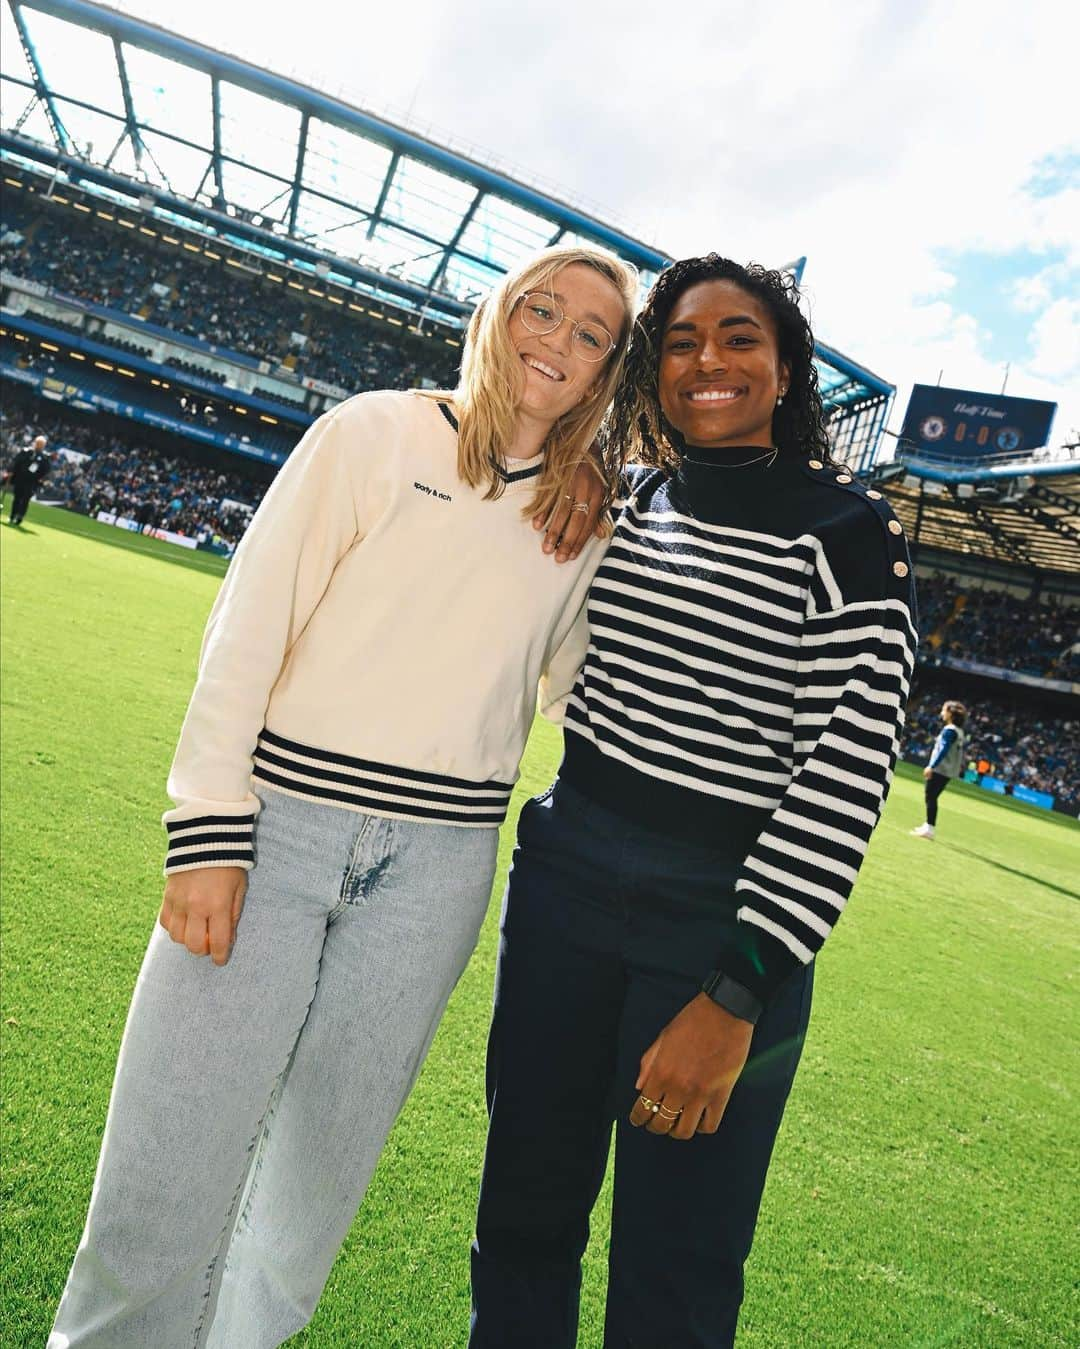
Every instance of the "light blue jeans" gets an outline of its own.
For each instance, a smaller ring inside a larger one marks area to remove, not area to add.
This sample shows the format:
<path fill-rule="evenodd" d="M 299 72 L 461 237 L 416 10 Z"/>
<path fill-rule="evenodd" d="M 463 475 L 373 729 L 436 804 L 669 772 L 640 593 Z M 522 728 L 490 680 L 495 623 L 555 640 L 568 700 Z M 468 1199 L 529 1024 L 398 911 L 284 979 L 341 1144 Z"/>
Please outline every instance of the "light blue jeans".
<path fill-rule="evenodd" d="M 156 927 L 141 970 L 124 1034 L 88 1219 L 48 1344 L 52 1349 L 270 1349 L 307 1324 L 365 1192 L 386 1137 L 416 1078 L 446 1003 L 474 948 L 491 891 L 499 831 L 382 819 L 265 791 L 256 827 L 256 857 L 232 955 L 224 968 L 192 956 Z"/>

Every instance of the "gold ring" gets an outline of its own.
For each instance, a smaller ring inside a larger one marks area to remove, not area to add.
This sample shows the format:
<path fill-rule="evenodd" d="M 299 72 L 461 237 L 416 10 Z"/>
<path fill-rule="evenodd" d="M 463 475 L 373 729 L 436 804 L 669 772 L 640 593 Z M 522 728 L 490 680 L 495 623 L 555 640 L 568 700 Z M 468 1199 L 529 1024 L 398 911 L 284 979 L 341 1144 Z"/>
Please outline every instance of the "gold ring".
<path fill-rule="evenodd" d="M 642 1094 L 637 1098 L 642 1107 L 648 1111 L 655 1114 L 659 1109 L 659 1103 L 654 1101 Z"/>
<path fill-rule="evenodd" d="M 589 509 L 589 504 L 586 502 L 574 502 L 571 508 L 572 511 L 578 511 L 588 513 Z"/>
<path fill-rule="evenodd" d="M 575 499 L 571 494 L 564 494 L 563 499 L 572 503 L 573 506 Z"/>
<path fill-rule="evenodd" d="M 661 1104 L 657 1106 L 658 1112 L 662 1118 L 667 1119 L 674 1120 L 679 1118 L 683 1112 L 682 1108 L 675 1111 L 668 1110 Z"/>

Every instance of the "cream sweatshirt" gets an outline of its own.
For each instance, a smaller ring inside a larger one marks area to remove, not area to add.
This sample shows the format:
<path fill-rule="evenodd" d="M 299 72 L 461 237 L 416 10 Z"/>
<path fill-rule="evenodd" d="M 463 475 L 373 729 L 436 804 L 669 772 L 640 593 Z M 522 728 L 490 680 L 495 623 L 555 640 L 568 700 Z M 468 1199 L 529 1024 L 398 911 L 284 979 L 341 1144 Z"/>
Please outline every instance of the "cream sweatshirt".
<path fill-rule="evenodd" d="M 541 469 L 541 458 L 507 461 L 504 493 L 493 501 L 458 478 L 456 430 L 445 406 L 416 393 L 374 392 L 348 399 L 314 423 L 274 480 L 233 558 L 207 623 L 195 686 L 169 777 L 167 873 L 209 866 L 253 866 L 257 789 L 268 788 L 358 812 L 448 825 L 495 828 L 503 821 L 536 705 L 538 679 L 563 692 L 570 687 L 587 645 L 586 594 L 607 543 L 593 537 L 575 562 L 559 565 L 540 548 L 540 537 L 522 512 Z"/>

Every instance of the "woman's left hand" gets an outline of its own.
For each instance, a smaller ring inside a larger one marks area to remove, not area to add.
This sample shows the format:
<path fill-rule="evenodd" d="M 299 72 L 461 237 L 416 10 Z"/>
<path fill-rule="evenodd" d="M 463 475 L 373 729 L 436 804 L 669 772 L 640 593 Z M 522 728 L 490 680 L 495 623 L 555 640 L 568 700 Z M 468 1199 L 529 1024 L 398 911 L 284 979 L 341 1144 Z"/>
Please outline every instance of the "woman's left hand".
<path fill-rule="evenodd" d="M 603 477 L 599 465 L 593 463 L 590 456 L 576 469 L 568 494 L 572 501 L 563 496 L 547 521 L 541 516 L 534 517 L 533 524 L 535 529 L 544 531 L 542 546 L 545 553 L 555 552 L 555 560 L 560 563 L 575 559 L 593 532 L 602 533 L 599 523 L 606 495 Z"/>
<path fill-rule="evenodd" d="M 925 767 L 923 770 L 923 775 L 926 780 L 929 780 L 932 775 L 933 770 L 929 767 Z"/>
<path fill-rule="evenodd" d="M 716 1133 L 730 1096 L 748 1057 L 754 1025 L 726 1011 L 701 992 L 670 1021 L 643 1056 L 636 1088 L 640 1093 L 629 1116 L 631 1124 L 683 1141 L 698 1133 Z"/>

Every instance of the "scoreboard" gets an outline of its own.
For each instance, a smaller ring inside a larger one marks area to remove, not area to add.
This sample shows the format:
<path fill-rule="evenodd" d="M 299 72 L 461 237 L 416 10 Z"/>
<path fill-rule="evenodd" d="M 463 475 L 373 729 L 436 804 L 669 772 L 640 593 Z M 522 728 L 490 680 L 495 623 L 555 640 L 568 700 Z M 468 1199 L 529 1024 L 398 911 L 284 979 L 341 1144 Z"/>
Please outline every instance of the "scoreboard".
<path fill-rule="evenodd" d="M 913 389 L 903 423 L 898 451 L 901 456 L 916 457 L 921 453 L 940 458 L 966 459 L 986 455 L 1029 453 L 1047 443 L 1057 407 L 1055 403 L 916 384 Z"/>

